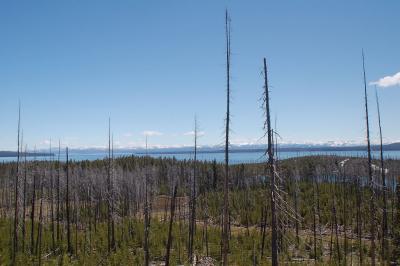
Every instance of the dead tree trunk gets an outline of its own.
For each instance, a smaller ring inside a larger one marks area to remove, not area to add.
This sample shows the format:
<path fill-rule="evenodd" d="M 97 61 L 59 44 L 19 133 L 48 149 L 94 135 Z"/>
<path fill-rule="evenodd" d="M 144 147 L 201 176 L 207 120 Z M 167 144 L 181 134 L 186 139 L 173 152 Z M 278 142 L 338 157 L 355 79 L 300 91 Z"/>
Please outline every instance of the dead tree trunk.
<path fill-rule="evenodd" d="M 40 192 L 39 190 L 40 195 L 40 199 L 39 216 L 38 233 L 37 237 L 36 250 L 36 254 L 38 257 L 38 261 L 39 265 L 41 265 L 41 261 L 42 245 L 42 241 L 43 221 L 43 188 L 44 180 L 42 179 L 46 178 L 44 176 L 40 178 Z"/>
<path fill-rule="evenodd" d="M 191 213 L 189 229 L 189 259 L 190 263 L 193 263 L 193 249 L 195 232 L 196 208 L 196 193 L 197 163 L 197 120 L 195 117 L 194 134 L 194 151 L 193 172 L 192 188 L 191 207 Z"/>
<path fill-rule="evenodd" d="M 50 213 L 51 217 L 51 225 L 52 243 L 52 249 L 55 250 L 55 239 L 54 212 L 54 195 L 53 191 L 54 187 L 54 171 L 53 173 L 54 167 L 54 162 L 51 158 L 50 165 L 50 209 L 51 209 Z M 51 143 L 50 144 L 50 155 L 52 154 Z"/>
<path fill-rule="evenodd" d="M 30 248 L 31 254 L 34 254 L 34 248 L 35 244 L 34 239 L 34 222 L 35 210 L 36 192 L 36 188 L 37 170 L 37 164 L 35 161 L 35 167 L 33 177 L 32 191 L 31 206 L 31 216 L 30 214 L 31 222 L 31 232 L 30 236 L 31 240 L 30 242 L 31 246 Z M 36 147 L 35 150 L 36 152 Z"/>
<path fill-rule="evenodd" d="M 361 182 L 360 177 L 358 177 L 356 182 L 357 196 L 357 218 L 356 216 L 357 222 L 357 231 L 358 237 L 359 257 L 359 261 L 360 265 L 363 265 L 363 258 L 362 239 L 362 221 L 361 217 L 362 213 L 361 211 L 362 203 L 362 199 L 361 192 L 362 186 Z"/>
<path fill-rule="evenodd" d="M 317 196 L 315 191 L 316 183 L 317 182 L 315 176 L 313 178 L 313 199 L 313 209 L 312 207 L 313 213 L 313 238 L 314 246 L 313 244 L 314 252 L 314 259 L 316 263 L 318 257 L 317 252 L 317 240 L 316 219 L 317 213 L 316 209 L 317 201 Z"/>
<path fill-rule="evenodd" d="M 110 123 L 110 119 L 109 117 L 108 137 L 108 154 L 107 175 L 107 241 L 108 253 L 111 253 L 112 247 L 112 241 L 111 236 L 112 232 L 111 227 L 112 227 L 111 222 L 112 218 L 111 209 L 111 142 Z"/>
<path fill-rule="evenodd" d="M 343 218 L 343 222 L 344 242 L 344 264 L 347 265 L 348 242 L 347 235 L 347 221 L 348 217 L 347 212 L 348 205 L 349 207 L 348 201 L 346 176 L 345 165 L 346 161 L 347 160 L 343 161 L 342 170 L 342 183 L 343 203 L 343 209 L 342 207 L 343 213 L 342 212 Z"/>
<path fill-rule="evenodd" d="M 372 160 L 371 155 L 370 138 L 369 123 L 368 106 L 367 89 L 365 69 L 365 65 L 364 52 L 362 52 L 363 66 L 364 90 L 365 107 L 366 119 L 367 141 L 368 163 L 368 172 L 370 196 L 371 196 L 370 203 L 370 208 L 369 212 L 371 216 L 370 223 L 371 246 L 370 250 L 371 260 L 371 265 L 375 266 L 375 239 L 376 217 L 375 218 L 376 212 L 375 199 L 374 182 L 372 172 Z"/>
<path fill-rule="evenodd" d="M 268 84 L 267 67 L 266 60 L 264 57 L 264 63 L 265 99 L 266 126 L 268 139 L 268 145 L 267 149 L 268 157 L 268 162 L 267 167 L 269 168 L 270 180 L 271 192 L 270 190 L 271 210 L 271 217 L 272 237 L 271 241 L 272 249 L 272 265 L 274 266 L 278 265 L 278 254 L 277 231 L 276 205 L 275 177 L 273 152 L 272 147 L 273 144 L 272 141 L 272 133 L 270 117 L 269 91 Z"/>
<path fill-rule="evenodd" d="M 296 213 L 299 213 L 298 207 L 299 203 L 299 190 L 298 179 L 297 181 L 298 176 L 296 175 L 295 179 L 294 198 L 294 208 Z M 297 219 L 295 219 L 295 223 L 296 239 L 296 248 L 298 248 L 300 243 L 299 232 L 299 220 Z"/>
<path fill-rule="evenodd" d="M 69 186 L 69 160 L 68 147 L 66 147 L 66 206 L 67 226 L 67 250 L 70 255 L 73 254 L 73 250 L 71 241 L 71 237 L 70 218 L 70 213 Z"/>
<path fill-rule="evenodd" d="M 145 266 L 149 266 L 149 249 L 148 245 L 149 231 L 149 213 L 148 194 L 148 168 L 147 161 L 148 157 L 147 152 L 147 134 L 146 136 L 146 154 L 144 168 L 145 166 L 145 195 L 144 214 L 144 242 L 145 262 Z"/>
<path fill-rule="evenodd" d="M 316 184 L 317 202 L 317 209 L 318 225 L 318 229 L 319 237 L 320 247 L 324 246 L 323 245 L 322 232 L 322 227 L 321 223 L 322 219 L 321 212 L 320 195 L 319 177 L 317 175 Z"/>
<path fill-rule="evenodd" d="M 73 217 L 75 232 L 75 256 L 78 256 L 78 249 L 79 251 L 78 242 L 78 209 L 77 190 L 77 175 L 75 174 L 73 181 L 74 181 L 73 184 L 72 189 L 73 187 L 73 211 L 74 219 Z"/>
<path fill-rule="evenodd" d="M 24 253 L 25 251 L 25 245 L 26 227 L 25 217 L 26 213 L 26 202 L 27 184 L 27 149 L 25 145 L 24 164 L 24 175 L 23 194 L 23 203 L 22 222 L 22 249 Z"/>
<path fill-rule="evenodd" d="M 335 226 L 335 234 L 336 248 L 338 260 L 339 266 L 341 263 L 341 258 L 340 249 L 338 229 L 337 212 L 336 205 L 337 203 L 336 198 L 337 188 L 336 190 L 337 182 L 337 178 L 335 175 L 335 181 L 334 179 L 335 184 L 334 184 L 333 203 L 332 209 L 333 213 L 333 218 Z"/>
<path fill-rule="evenodd" d="M 18 251 L 18 205 L 19 183 L 19 172 L 20 150 L 20 115 L 21 113 L 20 102 L 18 108 L 18 121 L 17 142 L 17 154 L 16 175 L 15 181 L 14 200 L 14 222 L 13 243 L 12 263 L 15 264 L 16 255 Z"/>
<path fill-rule="evenodd" d="M 170 218 L 168 235 L 167 246 L 166 255 L 165 266 L 169 266 L 170 255 L 170 251 L 172 243 L 172 229 L 174 217 L 175 209 L 175 204 L 177 192 L 177 185 L 174 186 L 173 196 L 171 200 L 170 209 Z"/>
<path fill-rule="evenodd" d="M 230 108 L 230 57 L 231 53 L 230 42 L 230 18 L 226 10 L 225 22 L 226 38 L 226 67 L 227 79 L 226 110 L 225 133 L 225 166 L 224 187 L 223 192 L 224 190 L 223 219 L 222 242 L 222 258 L 224 266 L 228 265 L 228 257 L 229 241 L 228 234 L 229 212 L 228 196 L 229 190 L 229 142 Z"/>
<path fill-rule="evenodd" d="M 205 237 L 205 241 L 206 255 L 208 258 L 209 254 L 209 250 L 208 229 L 208 208 L 207 199 L 204 199 L 205 203 L 205 214 L 204 225 Z"/>
<path fill-rule="evenodd" d="M 112 251 L 116 252 L 115 232 L 115 223 L 114 218 L 115 220 L 114 201 L 114 189 L 113 185 L 114 173 L 114 147 L 113 136 L 112 134 L 111 151 L 111 162 L 110 169 L 111 167 L 110 175 L 111 189 L 110 194 L 111 214 L 111 245 Z"/>
<path fill-rule="evenodd" d="M 58 152 L 57 171 L 57 207 L 56 205 L 57 211 L 57 215 L 56 219 L 57 225 L 57 244 L 60 245 L 60 233 L 61 235 L 60 228 L 60 167 L 61 167 L 60 163 L 61 145 L 59 140 Z"/>

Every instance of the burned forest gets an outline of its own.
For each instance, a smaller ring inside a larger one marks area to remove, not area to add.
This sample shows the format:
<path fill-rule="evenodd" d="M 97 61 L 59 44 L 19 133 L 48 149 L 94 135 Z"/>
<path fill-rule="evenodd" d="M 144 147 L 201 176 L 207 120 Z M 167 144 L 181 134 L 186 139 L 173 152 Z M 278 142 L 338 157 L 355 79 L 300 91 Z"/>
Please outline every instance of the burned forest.
<path fill-rule="evenodd" d="M 256 92 L 260 100 L 251 104 L 261 107 L 254 117 L 262 117 L 259 124 L 262 159 L 252 162 L 238 162 L 233 160 L 232 144 L 235 137 L 235 105 L 243 99 L 234 97 L 241 75 L 235 71 L 237 53 L 244 41 L 235 35 L 235 24 L 227 9 L 221 27 L 223 53 L 217 61 L 224 70 L 218 94 L 220 127 L 220 159 L 206 160 L 198 154 L 202 151 L 202 117 L 197 115 L 197 110 L 180 110 L 194 116 L 192 131 L 183 134 L 190 137 L 191 145 L 183 147 L 188 156 L 182 159 L 174 156 L 154 156 L 149 145 L 152 136 L 163 135 L 156 132 L 146 132 L 143 153 L 121 154 L 114 139 L 113 127 L 122 121 L 110 116 L 103 132 L 97 133 L 104 138 L 103 157 L 92 160 L 71 158 L 74 148 L 61 141 L 46 143 L 48 151 L 28 146 L 26 128 L 33 125 L 24 120 L 28 115 L 23 101 L 19 102 L 17 112 L 12 114 L 17 124 L 15 130 L 15 159 L 0 162 L 0 265 L 214 265 L 399 265 L 400 259 L 400 160 L 387 155 L 385 151 L 386 118 L 381 111 L 385 104 L 375 87 L 375 95 L 371 94 L 367 75 L 372 67 L 365 52 L 360 47 L 355 78 L 360 81 L 356 87 L 360 126 L 360 138 L 364 140 L 359 154 L 302 154 L 281 158 L 282 137 L 277 127 L 277 103 L 279 83 L 274 87 L 276 55 L 268 57 L 269 52 L 257 59 L 257 67 L 254 71 L 257 86 L 245 88 Z M 109 90 L 106 94 L 111 100 L 113 92 Z M 136 118 L 147 115 L 138 111 Z M 214 155 L 215 151 L 211 150 L 207 154 Z M 68 119 L 61 116 L 57 120 Z"/>

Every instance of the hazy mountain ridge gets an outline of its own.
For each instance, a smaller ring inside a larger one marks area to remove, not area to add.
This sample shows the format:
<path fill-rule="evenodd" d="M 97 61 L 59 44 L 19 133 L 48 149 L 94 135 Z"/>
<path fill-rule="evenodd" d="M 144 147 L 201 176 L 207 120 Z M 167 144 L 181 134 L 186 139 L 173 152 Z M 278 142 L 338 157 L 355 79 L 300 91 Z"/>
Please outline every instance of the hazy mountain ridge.
<path fill-rule="evenodd" d="M 35 152 L 27 152 L 26 155 L 27 157 L 40 156 L 54 156 L 54 154 L 53 153 L 39 152 L 33 153 Z M 15 151 L 0 151 L 0 157 L 17 157 L 17 152 Z M 20 157 L 24 157 L 25 156 L 25 152 L 21 152 L 23 153 L 20 153 Z"/>
<path fill-rule="evenodd" d="M 323 151 L 327 152 L 332 151 L 366 151 L 366 145 L 346 144 L 335 145 L 324 143 L 322 144 L 282 144 L 278 145 L 278 149 L 283 152 L 314 152 Z M 163 148 L 152 147 L 147 150 L 143 148 L 120 148 L 114 149 L 114 153 L 122 153 L 142 155 L 146 154 L 146 152 L 150 154 L 176 154 L 193 153 L 193 147 L 186 146 L 184 147 L 177 147 Z M 240 145 L 232 144 L 229 151 L 233 153 L 238 152 L 258 152 L 266 150 L 266 145 L 262 144 L 250 144 Z M 106 148 L 71 148 L 69 153 L 82 154 L 91 154 L 108 152 Z M 202 146 L 198 148 L 198 153 L 218 153 L 224 151 L 224 147 L 220 145 L 213 146 Z M 383 146 L 384 151 L 395 151 L 400 150 L 400 142 L 385 144 Z M 27 157 L 40 156 L 54 156 L 54 153 L 49 153 L 42 149 L 40 152 L 28 152 Z M 16 157 L 17 153 L 14 151 L 0 151 L 0 157 Z M 380 149 L 380 145 L 371 145 L 371 150 L 375 151 Z M 19 155 L 24 156 L 24 152 Z"/>
<path fill-rule="evenodd" d="M 317 144 L 279 144 L 277 148 L 281 151 L 322 151 L 361 151 L 366 150 L 366 145 L 343 144 L 341 145 Z M 189 153 L 193 152 L 193 147 L 189 146 L 182 147 L 153 147 L 148 149 L 147 153 Z M 230 144 L 230 152 L 249 152 L 266 151 L 266 144 L 250 144 L 242 145 Z M 224 150 L 224 146 L 220 145 L 208 146 L 207 145 L 198 147 L 198 153 L 205 153 L 220 152 Z M 73 153 L 89 154 L 108 151 L 104 148 L 86 148 L 78 149 L 74 148 L 69 151 Z M 137 148 L 120 148 L 114 149 L 114 153 L 123 153 L 146 154 L 146 149 L 139 147 Z M 400 150 L 400 142 L 382 145 L 384 150 Z M 380 149 L 379 145 L 371 145 L 371 150 L 378 150 Z"/>

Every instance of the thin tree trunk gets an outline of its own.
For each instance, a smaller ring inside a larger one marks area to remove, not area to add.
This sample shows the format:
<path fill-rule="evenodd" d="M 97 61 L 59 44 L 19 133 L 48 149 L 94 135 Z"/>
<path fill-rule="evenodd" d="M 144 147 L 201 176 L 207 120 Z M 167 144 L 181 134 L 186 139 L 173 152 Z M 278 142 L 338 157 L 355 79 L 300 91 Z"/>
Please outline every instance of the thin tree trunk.
<path fill-rule="evenodd" d="M 51 221 L 51 225 L 52 243 L 52 249 L 55 250 L 55 234 L 54 215 L 54 201 L 53 197 L 54 195 L 53 191 L 54 187 L 54 175 L 53 171 L 54 167 L 54 162 L 55 161 L 51 160 L 50 165 L 50 197 Z M 50 145 L 50 156 L 52 153 L 51 146 L 51 142 Z"/>
<path fill-rule="evenodd" d="M 144 216 L 145 223 L 144 226 L 144 242 L 145 262 L 145 266 L 149 266 L 149 249 L 148 245 L 149 231 L 149 213 L 148 194 L 148 175 L 147 170 L 148 172 L 147 159 L 148 155 L 147 154 L 147 134 L 146 137 L 146 148 L 145 167 L 145 197 Z"/>
<path fill-rule="evenodd" d="M 169 266 L 170 256 L 170 251 L 172 243 L 172 229 L 174 218 L 175 208 L 175 204 L 177 192 L 177 185 L 174 186 L 173 198 L 171 199 L 170 212 L 170 218 L 168 236 L 166 253 L 166 257 L 165 266 Z"/>
<path fill-rule="evenodd" d="M 347 194 L 347 185 L 346 178 L 345 163 L 344 161 L 343 168 L 342 178 L 343 180 L 342 186 L 343 200 L 343 222 L 344 242 L 344 264 L 347 265 L 348 242 L 347 235 L 347 221 L 348 217 L 347 213 L 347 209 L 349 205 L 347 201 L 348 201 Z"/>
<path fill-rule="evenodd" d="M 58 152 L 57 171 L 57 211 L 57 216 L 56 220 L 57 224 L 57 244 L 60 245 L 60 233 L 61 235 L 60 228 L 60 167 L 61 167 L 60 163 L 61 145 L 59 140 Z"/>
<path fill-rule="evenodd" d="M 297 177 L 296 175 L 295 184 L 294 202 L 294 206 L 296 214 L 299 213 L 298 206 L 299 191 Z M 299 232 L 299 223 L 298 219 L 295 219 L 295 223 L 296 239 L 296 248 L 298 248 L 300 243 Z"/>
<path fill-rule="evenodd" d="M 208 217 L 206 217 L 205 220 L 205 237 L 206 253 L 207 258 L 209 255 L 209 245 L 208 241 L 209 243 L 208 238 Z"/>
<path fill-rule="evenodd" d="M 108 137 L 108 155 L 107 176 L 107 239 L 108 253 L 111 253 L 112 248 L 112 244 L 111 233 L 112 235 L 111 224 L 112 217 L 111 208 L 111 142 L 110 123 L 110 119 L 109 117 Z"/>
<path fill-rule="evenodd" d="M 19 101 L 18 112 L 18 122 L 17 143 L 17 154 L 16 175 L 15 181 L 14 200 L 14 223 L 13 242 L 13 246 L 12 263 L 15 264 L 16 256 L 18 252 L 18 205 L 19 183 L 19 172 L 20 150 L 20 130 L 21 108 L 20 103 Z"/>
<path fill-rule="evenodd" d="M 88 212 L 89 234 L 89 253 L 91 253 L 92 249 L 92 224 L 93 216 L 92 205 L 93 207 L 92 199 L 92 195 L 91 186 L 89 183 L 88 188 L 88 203 L 89 205 Z"/>
<path fill-rule="evenodd" d="M 321 220 L 322 222 L 321 215 L 320 197 L 320 194 L 319 179 L 317 175 L 316 184 L 317 202 L 317 209 L 318 225 L 318 229 L 319 237 L 320 247 L 324 246 L 323 245 L 322 241 L 322 229 Z"/>
<path fill-rule="evenodd" d="M 278 252 L 277 233 L 277 229 L 276 206 L 276 194 L 275 196 L 276 190 L 275 183 L 274 161 L 272 147 L 273 143 L 272 142 L 272 133 L 270 117 L 269 91 L 268 84 L 267 67 L 266 60 L 264 57 L 264 67 L 265 89 L 265 98 L 266 118 L 268 141 L 268 146 L 267 150 L 268 156 L 268 164 L 269 172 L 271 180 L 270 179 L 271 193 L 271 216 L 272 236 L 271 240 L 272 250 L 272 265 L 274 266 L 278 265 Z"/>
<path fill-rule="evenodd" d="M 393 236 L 393 234 L 395 227 L 395 222 L 394 224 L 395 218 L 395 210 L 396 194 L 396 190 L 395 177 L 393 176 L 391 180 L 392 193 L 391 204 L 391 219 L 392 223 L 391 224 L 391 228 L 390 233 L 391 231 L 391 236 Z"/>
<path fill-rule="evenodd" d="M 336 197 L 337 189 L 336 190 L 337 184 L 337 178 L 335 175 L 334 183 L 333 200 L 332 211 L 334 228 L 335 228 L 335 241 L 337 256 L 339 265 L 340 265 L 341 259 L 340 252 L 339 237 L 338 230 L 337 211 L 336 207 L 337 203 Z"/>
<path fill-rule="evenodd" d="M 24 175 L 23 194 L 23 204 L 22 223 L 22 249 L 24 253 L 25 251 L 25 245 L 26 227 L 26 223 L 25 219 L 26 211 L 26 203 L 27 185 L 27 148 L 25 145 L 24 164 Z"/>
<path fill-rule="evenodd" d="M 111 151 L 111 166 L 110 164 L 111 170 L 111 203 L 111 243 L 112 251 L 116 251 L 115 232 L 115 227 L 114 214 L 115 216 L 114 207 L 114 189 L 113 185 L 114 173 L 114 147 L 113 136 L 112 134 Z"/>
<path fill-rule="evenodd" d="M 42 180 L 46 177 L 43 176 L 40 181 L 40 200 L 39 219 L 38 229 L 37 244 L 36 253 L 38 257 L 38 261 L 39 265 L 41 265 L 41 261 L 42 245 L 42 240 L 43 222 L 43 185 L 44 181 Z"/>
<path fill-rule="evenodd" d="M 348 185 L 350 188 L 350 195 L 355 195 L 355 201 L 353 201 L 353 196 L 352 196 L 350 201 L 349 202 L 349 210 L 352 210 L 348 213 L 350 213 L 350 224 L 349 222 L 350 234 L 349 238 L 350 246 L 350 265 L 353 265 L 353 240 L 354 236 L 353 225 L 353 211 L 355 207 L 356 209 L 356 204 L 357 198 L 356 194 L 354 190 L 354 184 L 352 184 L 349 182 L 348 181 Z"/>
<path fill-rule="evenodd" d="M 361 193 L 362 186 L 361 184 L 360 177 L 358 177 L 357 180 L 356 189 L 357 187 L 357 232 L 358 236 L 359 256 L 359 261 L 360 265 L 363 265 L 363 259 L 362 240 L 362 228 L 361 209 L 362 200 Z"/>
<path fill-rule="evenodd" d="M 193 248 L 195 232 L 196 209 L 196 189 L 197 167 L 197 120 L 195 116 L 194 135 L 194 151 L 193 172 L 192 188 L 191 207 L 191 213 L 189 229 L 189 259 L 190 263 L 193 263 Z"/>
<path fill-rule="evenodd" d="M 78 210 L 77 197 L 76 192 L 77 188 L 75 183 L 74 199 L 74 209 L 75 217 L 74 221 L 75 225 L 75 254 L 77 257 L 78 253 Z"/>
<path fill-rule="evenodd" d="M 228 234 L 229 212 L 228 194 L 229 192 L 229 134 L 230 126 L 229 128 L 230 120 L 230 58 L 231 54 L 230 41 L 230 18 L 226 10 L 225 22 L 226 30 L 226 64 L 227 81 L 226 108 L 225 135 L 225 165 L 224 188 L 223 220 L 222 241 L 222 258 L 224 266 L 228 265 L 228 259 L 229 239 Z"/>
<path fill-rule="evenodd" d="M 375 218 L 376 213 L 374 183 L 372 173 L 372 162 L 371 153 L 370 140 L 369 121 L 368 108 L 367 87 L 366 82 L 365 65 L 364 52 L 362 52 L 363 66 L 364 88 L 365 107 L 366 119 L 367 140 L 368 162 L 368 167 L 369 187 L 371 199 L 370 200 L 370 208 L 369 212 L 371 216 L 370 223 L 371 246 L 370 250 L 371 258 L 371 265 L 374 266 L 375 264 L 375 238 L 376 216 Z"/>
<path fill-rule="evenodd" d="M 316 264 L 317 258 L 317 242 L 316 225 L 316 197 L 315 188 L 316 184 L 315 177 L 313 177 L 313 200 L 314 198 L 313 205 L 313 231 L 314 249 L 314 258 Z"/>
<path fill-rule="evenodd" d="M 70 255 L 74 252 L 73 251 L 71 240 L 71 236 L 70 219 L 70 209 L 69 190 L 69 160 L 68 147 L 66 147 L 66 205 L 67 225 L 67 250 Z"/>
<path fill-rule="evenodd" d="M 178 199 L 178 219 L 179 233 L 178 250 L 178 263 L 181 264 L 181 251 L 182 233 L 182 221 L 181 205 L 181 201 L 179 197 Z"/>
<path fill-rule="evenodd" d="M 33 175 L 32 193 L 31 204 L 31 232 L 30 236 L 31 240 L 31 245 L 30 249 L 32 256 L 34 253 L 34 248 L 35 244 L 34 237 L 34 224 L 35 210 L 36 192 L 37 167 L 37 163 L 35 161 L 35 171 Z M 35 151 L 36 153 L 36 149 L 35 147 Z"/>

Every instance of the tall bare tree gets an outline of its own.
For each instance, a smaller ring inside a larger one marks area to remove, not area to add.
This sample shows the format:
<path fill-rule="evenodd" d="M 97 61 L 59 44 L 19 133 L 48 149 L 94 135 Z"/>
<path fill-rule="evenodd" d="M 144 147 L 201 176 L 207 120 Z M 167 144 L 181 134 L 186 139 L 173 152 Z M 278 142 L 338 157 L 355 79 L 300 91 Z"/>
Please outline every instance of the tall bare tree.
<path fill-rule="evenodd" d="M 112 248 L 111 231 L 111 226 L 112 228 L 111 222 L 112 218 L 111 209 L 111 140 L 110 123 L 110 119 L 109 117 L 108 130 L 108 157 L 107 162 L 108 160 L 107 169 L 107 219 L 107 236 L 108 252 L 110 253 Z"/>
<path fill-rule="evenodd" d="M 115 214 L 114 207 L 115 209 L 114 202 L 114 184 L 113 186 L 114 178 L 114 139 L 112 134 L 111 147 L 111 166 L 110 164 L 111 171 L 111 193 L 110 197 L 111 201 L 110 200 L 111 208 L 111 246 L 113 251 L 117 250 L 116 249 L 115 234 L 115 220 L 114 222 L 115 216 L 114 218 Z"/>
<path fill-rule="evenodd" d="M 34 254 L 34 228 L 35 210 L 36 192 L 37 172 L 38 171 L 37 168 L 36 155 L 35 157 L 35 167 L 33 175 L 32 191 L 31 204 L 31 212 L 30 216 L 31 220 L 31 225 L 30 242 L 30 250 L 31 254 Z M 36 154 L 36 146 L 34 149 L 34 153 Z"/>
<path fill-rule="evenodd" d="M 73 254 L 73 250 L 71 241 L 71 237 L 70 218 L 70 202 L 69 183 L 69 156 L 68 147 L 66 147 L 66 206 L 67 226 L 67 250 L 69 254 Z"/>
<path fill-rule="evenodd" d="M 193 263 L 193 248 L 195 231 L 195 227 L 196 223 L 195 224 L 196 216 L 196 190 L 197 168 L 197 142 L 198 134 L 197 119 L 195 116 L 194 127 L 194 151 L 193 170 L 191 198 L 191 213 L 189 229 L 189 257 L 190 263 Z"/>
<path fill-rule="evenodd" d="M 113 161 L 111 147 L 112 149 L 111 136 L 111 121 L 109 117 L 108 132 L 108 153 L 107 176 L 107 213 L 108 241 L 108 252 L 115 251 L 115 241 L 114 228 L 113 205 L 113 196 L 112 165 Z"/>
<path fill-rule="evenodd" d="M 54 195 L 53 191 L 54 187 L 54 163 L 52 153 L 51 139 L 50 141 L 50 144 L 49 153 L 51 157 L 50 164 L 50 192 L 50 205 L 51 225 L 52 243 L 52 249 L 55 250 L 55 234 L 54 215 Z"/>
<path fill-rule="evenodd" d="M 14 221 L 13 242 L 13 246 L 12 261 L 14 265 L 15 263 L 16 255 L 18 251 L 18 205 L 19 183 L 19 172 L 20 150 L 20 131 L 21 109 L 21 105 L 19 101 L 18 106 L 18 121 L 17 142 L 17 154 L 16 175 L 15 179 L 14 200 Z"/>
<path fill-rule="evenodd" d="M 25 146 L 24 161 L 24 174 L 23 193 L 23 203 L 22 222 L 22 250 L 25 251 L 25 244 L 26 226 L 25 218 L 26 212 L 26 205 L 27 187 L 27 146 Z"/>
<path fill-rule="evenodd" d="M 147 150 L 148 146 L 148 137 L 146 133 L 146 152 L 144 168 L 145 166 L 145 194 L 144 215 L 144 242 L 145 262 L 145 266 L 149 266 L 149 226 L 150 220 L 149 213 L 148 192 L 148 167 L 147 163 L 148 157 Z"/>
<path fill-rule="evenodd" d="M 229 147 L 230 113 L 230 67 L 231 45 L 231 25 L 231 21 L 227 10 L 226 9 L 225 18 L 226 47 L 226 80 L 227 84 L 226 97 L 226 107 L 225 130 L 225 171 L 223 193 L 224 193 L 223 204 L 223 219 L 222 242 L 222 258 L 224 266 L 228 265 L 228 259 L 229 239 L 228 234 L 229 212 L 229 195 L 228 197 L 229 189 Z"/>
<path fill-rule="evenodd" d="M 269 171 L 270 179 L 270 189 L 271 211 L 271 216 L 272 236 L 271 240 L 272 250 L 272 265 L 274 266 L 278 265 L 278 253 L 277 232 L 276 201 L 276 177 L 274 169 L 274 158 L 273 149 L 272 134 L 270 114 L 270 99 L 269 94 L 268 79 L 266 59 L 264 58 L 264 87 L 265 91 L 264 93 L 266 120 L 266 126 L 268 141 L 267 152 L 268 156 L 268 160 L 267 167 Z"/>
<path fill-rule="evenodd" d="M 362 51 L 363 71 L 364 89 L 364 93 L 366 121 L 366 127 L 368 160 L 368 183 L 371 197 L 370 202 L 370 209 L 369 211 L 371 216 L 370 223 L 371 245 L 370 251 L 371 255 L 371 265 L 375 265 L 375 237 L 376 219 L 375 214 L 376 216 L 375 196 L 374 183 L 372 171 L 372 163 L 371 152 L 370 137 L 369 122 L 368 105 L 367 86 L 366 79 L 365 64 L 365 60 L 364 51 Z"/>
<path fill-rule="evenodd" d="M 60 228 L 60 220 L 61 216 L 60 211 L 60 169 L 61 165 L 60 162 L 61 146 L 60 139 L 59 141 L 58 150 L 57 169 L 57 186 L 56 190 L 57 196 L 57 207 L 56 205 L 57 212 L 56 216 L 57 228 L 57 240 L 58 246 L 60 243 L 60 239 L 61 235 Z"/>

